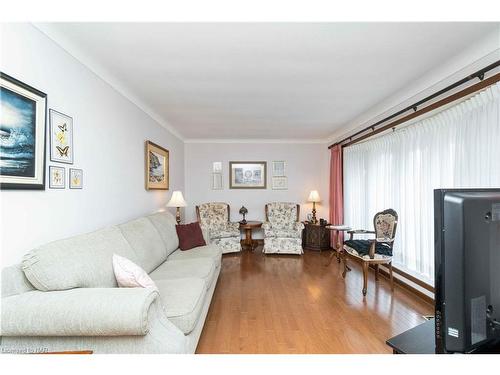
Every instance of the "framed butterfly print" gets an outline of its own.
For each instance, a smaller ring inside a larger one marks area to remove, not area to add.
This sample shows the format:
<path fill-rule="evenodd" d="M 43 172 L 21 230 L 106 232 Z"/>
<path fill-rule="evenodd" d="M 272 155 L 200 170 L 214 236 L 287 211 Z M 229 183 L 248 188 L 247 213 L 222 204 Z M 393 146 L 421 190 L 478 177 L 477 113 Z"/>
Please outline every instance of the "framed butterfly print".
<path fill-rule="evenodd" d="M 65 187 L 65 167 L 53 166 L 49 166 L 49 188 L 52 189 L 64 189 Z"/>
<path fill-rule="evenodd" d="M 70 168 L 69 171 L 69 188 L 72 189 L 82 189 L 83 187 L 83 170 Z"/>
<path fill-rule="evenodd" d="M 50 131 L 50 160 L 56 162 L 71 164 L 73 164 L 73 119 L 70 117 L 53 109 L 49 109 Z"/>

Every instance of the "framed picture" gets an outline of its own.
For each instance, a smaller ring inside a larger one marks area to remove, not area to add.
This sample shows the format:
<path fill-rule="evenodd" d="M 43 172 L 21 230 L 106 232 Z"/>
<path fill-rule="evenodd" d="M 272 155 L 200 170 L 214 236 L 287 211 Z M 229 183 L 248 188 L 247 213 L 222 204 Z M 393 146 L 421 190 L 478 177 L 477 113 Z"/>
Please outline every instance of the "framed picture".
<path fill-rule="evenodd" d="M 267 185 L 267 163 L 264 161 L 229 161 L 230 177 L 230 189 L 266 189 Z"/>
<path fill-rule="evenodd" d="M 274 161 L 272 162 L 273 172 L 273 176 L 285 177 L 285 161 Z"/>
<path fill-rule="evenodd" d="M 47 95 L 40 91 L 1 72 L 0 74 L 0 189 L 22 189 L 45 190 L 45 171 L 46 117 Z"/>
<path fill-rule="evenodd" d="M 72 189 L 82 189 L 83 187 L 83 170 L 81 169 L 76 169 L 70 168 L 69 171 L 69 188 Z"/>
<path fill-rule="evenodd" d="M 222 162 L 213 162 L 213 173 L 222 173 Z"/>
<path fill-rule="evenodd" d="M 56 162 L 71 164 L 73 164 L 73 122 L 72 118 L 51 108 L 49 111 L 50 137 L 50 160 Z"/>
<path fill-rule="evenodd" d="M 212 190 L 222 190 L 223 188 L 223 181 L 222 174 L 220 173 L 213 173 L 212 176 Z"/>
<path fill-rule="evenodd" d="M 145 162 L 146 160 L 146 190 L 169 190 L 169 151 L 162 147 L 150 141 L 146 141 Z"/>
<path fill-rule="evenodd" d="M 276 176 L 278 177 L 273 176 L 272 179 L 272 189 L 275 190 L 287 190 L 288 188 L 288 186 L 287 177 Z"/>
<path fill-rule="evenodd" d="M 65 168 L 63 167 L 53 166 L 49 166 L 49 188 L 52 189 L 65 189 Z"/>

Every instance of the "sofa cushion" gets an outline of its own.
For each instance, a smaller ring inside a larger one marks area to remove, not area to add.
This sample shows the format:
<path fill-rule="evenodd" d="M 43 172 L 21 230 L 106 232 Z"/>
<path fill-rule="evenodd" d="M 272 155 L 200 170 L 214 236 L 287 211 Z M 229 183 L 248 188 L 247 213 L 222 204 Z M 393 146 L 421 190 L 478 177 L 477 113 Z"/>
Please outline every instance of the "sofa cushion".
<path fill-rule="evenodd" d="M 192 249 L 188 251 L 184 251 L 178 250 L 173 253 L 168 257 L 167 261 L 178 260 L 192 259 L 205 258 L 209 258 L 213 260 L 216 267 L 217 268 L 221 265 L 222 249 L 212 244 L 209 245 L 203 246 Z"/>
<path fill-rule="evenodd" d="M 27 278 L 34 287 L 41 291 L 63 290 L 75 288 L 116 287 L 117 285 L 112 266 L 112 257 L 114 253 L 137 262 L 134 252 L 118 227 L 115 226 L 53 242 L 32 250 L 23 257 L 22 268 Z"/>
<path fill-rule="evenodd" d="M 164 309 L 166 315 L 170 321 L 174 324 L 187 336 L 194 328 L 199 320 L 206 295 L 205 280 L 194 278 L 180 278 L 182 279 L 160 280 L 156 281 L 160 294 L 160 296 Z"/>
<path fill-rule="evenodd" d="M 167 252 L 163 241 L 158 231 L 149 219 L 143 217 L 125 223 L 118 226 L 134 251 L 136 256 L 137 261 L 136 263 L 148 273 L 156 268 L 167 259 Z"/>
<path fill-rule="evenodd" d="M 181 225 L 176 225 L 176 231 L 178 236 L 179 242 L 179 248 L 184 251 L 185 250 L 189 250 L 193 248 L 206 245 L 200 226 L 198 222 L 193 222 L 193 223 Z"/>
<path fill-rule="evenodd" d="M 160 280 L 184 278 L 199 278 L 204 280 L 206 285 L 206 289 L 209 289 L 213 282 L 215 277 L 215 272 L 216 268 L 213 260 L 209 258 L 199 258 L 197 259 L 178 260 L 165 262 L 152 272 L 149 276 L 154 280 Z"/>
<path fill-rule="evenodd" d="M 165 245 L 167 256 L 169 255 L 177 249 L 178 249 L 179 243 L 175 226 L 176 226 L 176 221 L 173 215 L 170 212 L 166 211 L 165 212 L 161 212 L 148 216 L 148 218 L 157 229 Z"/>
<path fill-rule="evenodd" d="M 113 268 L 116 280 L 119 287 L 138 288 L 138 287 L 145 288 L 151 288 L 156 289 L 156 285 L 149 275 L 139 266 L 126 258 L 113 254 Z"/>
<path fill-rule="evenodd" d="M 265 230 L 265 237 L 268 238 L 301 238 L 302 234 L 302 230 L 290 229 L 276 229 L 273 228 Z"/>

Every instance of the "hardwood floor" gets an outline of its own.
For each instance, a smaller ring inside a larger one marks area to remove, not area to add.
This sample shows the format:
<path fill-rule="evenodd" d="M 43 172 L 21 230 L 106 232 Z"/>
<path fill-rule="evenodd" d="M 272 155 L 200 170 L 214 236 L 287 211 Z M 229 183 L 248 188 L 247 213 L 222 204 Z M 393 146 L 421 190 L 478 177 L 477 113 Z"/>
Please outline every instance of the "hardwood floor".
<path fill-rule="evenodd" d="M 240 254 L 228 254 L 223 256 L 221 274 L 197 349 L 198 353 L 392 353 L 385 343 L 386 339 L 424 322 L 422 315 L 433 314 L 432 306 L 397 285 L 392 294 L 388 283 L 382 276 L 377 284 L 371 271 L 367 295 L 364 299 L 361 292 L 363 279 L 360 266 L 351 262 L 352 271 L 348 273 L 344 281 L 341 276 L 342 267 L 335 260 L 329 267 L 325 265 L 331 252 L 306 252 L 303 257 L 284 255 L 263 255 L 259 246 L 254 252 L 244 251 Z"/>

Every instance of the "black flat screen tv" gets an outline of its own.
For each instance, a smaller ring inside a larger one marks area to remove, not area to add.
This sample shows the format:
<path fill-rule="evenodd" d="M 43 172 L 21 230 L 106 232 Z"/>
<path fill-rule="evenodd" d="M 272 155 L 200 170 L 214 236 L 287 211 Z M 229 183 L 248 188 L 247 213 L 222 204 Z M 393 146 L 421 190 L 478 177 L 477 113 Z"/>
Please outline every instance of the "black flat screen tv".
<path fill-rule="evenodd" d="M 500 189 L 439 189 L 434 191 L 435 232 L 435 325 L 436 353 L 470 353 L 497 342 L 500 337 Z"/>

